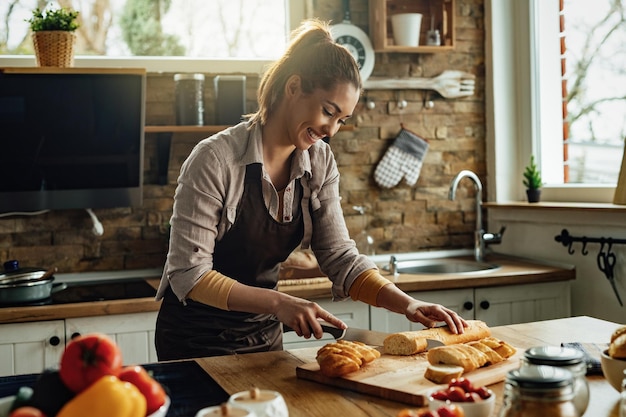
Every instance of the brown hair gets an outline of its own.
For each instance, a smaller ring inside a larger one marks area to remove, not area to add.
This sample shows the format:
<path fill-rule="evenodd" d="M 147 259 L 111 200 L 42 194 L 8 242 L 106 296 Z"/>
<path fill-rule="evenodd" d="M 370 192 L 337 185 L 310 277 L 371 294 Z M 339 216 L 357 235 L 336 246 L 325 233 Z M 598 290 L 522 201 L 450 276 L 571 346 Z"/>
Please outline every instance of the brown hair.
<path fill-rule="evenodd" d="M 282 98 L 287 80 L 294 74 L 301 77 L 303 93 L 308 94 L 319 88 L 329 90 L 338 84 L 348 82 L 355 86 L 358 90 L 362 90 L 362 83 L 358 66 L 354 58 L 346 48 L 334 42 L 328 23 L 313 19 L 303 21 L 301 25 L 292 32 L 290 42 L 283 56 L 271 65 L 261 78 L 257 94 L 259 110 L 253 114 L 251 120 L 255 123 L 265 124 Z"/>

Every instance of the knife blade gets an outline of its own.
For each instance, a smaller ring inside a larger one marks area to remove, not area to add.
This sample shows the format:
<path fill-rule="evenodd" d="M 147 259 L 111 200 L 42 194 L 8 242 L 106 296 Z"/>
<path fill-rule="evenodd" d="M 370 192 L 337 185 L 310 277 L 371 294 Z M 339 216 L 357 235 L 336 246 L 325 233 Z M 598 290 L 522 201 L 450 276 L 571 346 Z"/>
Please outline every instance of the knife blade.
<path fill-rule="evenodd" d="M 348 327 L 347 329 L 340 329 L 326 322 L 320 322 L 323 331 L 333 336 L 336 340 L 357 341 L 373 346 L 384 346 L 384 340 L 390 333 L 375 331 L 364 329 Z M 441 341 L 433 339 L 427 339 L 427 350 L 437 346 L 444 346 Z M 283 332 L 294 331 L 289 326 L 283 324 Z"/>

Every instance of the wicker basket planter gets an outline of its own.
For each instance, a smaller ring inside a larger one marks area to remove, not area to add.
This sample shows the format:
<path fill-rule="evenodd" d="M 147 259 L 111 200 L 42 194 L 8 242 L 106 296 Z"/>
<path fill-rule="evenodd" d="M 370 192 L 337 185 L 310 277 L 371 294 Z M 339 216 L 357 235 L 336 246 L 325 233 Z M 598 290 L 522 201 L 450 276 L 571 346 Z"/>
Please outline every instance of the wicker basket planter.
<path fill-rule="evenodd" d="M 73 67 L 74 63 L 74 47 L 76 40 L 76 34 L 72 31 L 55 30 L 53 31 L 37 31 L 32 33 L 33 42 L 38 66 L 61 67 Z"/>

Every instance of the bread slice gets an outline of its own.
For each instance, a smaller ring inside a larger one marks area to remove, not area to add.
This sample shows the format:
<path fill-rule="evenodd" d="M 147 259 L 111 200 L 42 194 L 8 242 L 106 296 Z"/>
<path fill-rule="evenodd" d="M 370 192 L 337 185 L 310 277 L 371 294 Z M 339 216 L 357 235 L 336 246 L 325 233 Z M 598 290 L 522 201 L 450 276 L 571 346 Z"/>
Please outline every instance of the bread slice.
<path fill-rule="evenodd" d="M 505 359 L 511 357 L 516 353 L 516 349 L 507 343 L 501 340 L 494 337 L 487 337 L 481 340 L 481 342 L 496 351 L 501 356 Z"/>
<path fill-rule="evenodd" d="M 428 351 L 428 362 L 432 365 L 444 364 L 461 366 L 464 370 L 464 372 L 470 372 L 483 366 L 488 362 L 487 356 L 482 352 L 466 344 L 454 344 L 456 345 L 442 346 L 433 348 Z"/>
<path fill-rule="evenodd" d="M 456 365 L 439 364 L 437 365 L 429 364 L 426 369 L 424 375 L 425 378 L 435 383 L 440 384 L 448 384 L 452 379 L 461 377 L 464 371 L 463 367 Z"/>
<path fill-rule="evenodd" d="M 504 359 L 500 354 L 485 344 L 480 341 L 473 341 L 466 344 L 481 351 L 487 356 L 488 360 L 488 364 L 495 364 L 503 361 Z"/>
<path fill-rule="evenodd" d="M 425 351 L 427 347 L 427 343 L 426 339 L 432 339 L 440 341 L 445 345 L 449 345 L 468 342 L 481 339 L 490 336 L 491 332 L 488 326 L 483 321 L 477 320 L 468 320 L 469 326 L 464 329 L 464 333 L 460 334 L 452 333 L 448 327 L 433 328 L 416 331 L 410 331 L 391 334 L 384 341 L 384 353 L 394 355 L 411 355 Z"/>

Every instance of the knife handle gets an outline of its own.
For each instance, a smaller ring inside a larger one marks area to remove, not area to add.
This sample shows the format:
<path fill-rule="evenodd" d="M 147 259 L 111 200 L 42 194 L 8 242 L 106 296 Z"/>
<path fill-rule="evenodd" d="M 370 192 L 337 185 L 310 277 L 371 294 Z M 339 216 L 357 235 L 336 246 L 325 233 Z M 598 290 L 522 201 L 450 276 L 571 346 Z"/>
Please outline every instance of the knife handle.
<path fill-rule="evenodd" d="M 320 322 L 323 332 L 332 335 L 337 341 L 343 338 L 345 334 L 345 329 L 340 329 L 324 322 Z M 282 325 L 283 329 L 283 332 L 289 332 L 295 330 L 283 323 Z"/>

